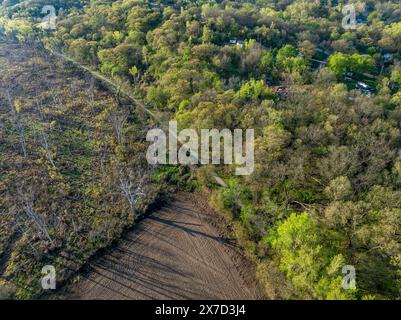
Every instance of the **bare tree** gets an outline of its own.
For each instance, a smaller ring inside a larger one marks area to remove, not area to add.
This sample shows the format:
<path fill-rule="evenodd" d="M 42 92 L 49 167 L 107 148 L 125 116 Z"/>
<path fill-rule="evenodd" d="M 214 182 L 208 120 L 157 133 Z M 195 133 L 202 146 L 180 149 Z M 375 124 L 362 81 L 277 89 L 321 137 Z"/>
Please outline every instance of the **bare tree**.
<path fill-rule="evenodd" d="M 11 111 L 16 128 L 18 132 L 19 138 L 20 143 L 24 157 L 27 157 L 26 141 L 25 134 L 25 128 L 21 122 L 20 118 L 12 100 L 9 90 L 5 90 L 6 95 Z"/>
<path fill-rule="evenodd" d="M 139 178 L 136 185 L 133 182 L 132 176 L 130 174 L 126 174 L 121 168 L 120 173 L 120 179 L 119 177 L 120 184 L 120 188 L 124 197 L 127 199 L 130 205 L 131 210 L 135 218 L 136 212 L 136 205 L 139 199 L 139 196 L 143 195 L 143 177 Z"/>
<path fill-rule="evenodd" d="M 45 155 L 48 161 L 49 161 L 53 168 L 56 168 L 55 162 L 54 162 L 52 153 L 51 149 L 49 145 L 48 138 L 47 134 L 43 128 L 41 128 L 40 133 L 39 142 L 45 152 Z"/>
<path fill-rule="evenodd" d="M 19 196 L 20 204 L 27 218 L 34 223 L 39 231 L 45 235 L 45 236 L 51 244 L 53 246 L 54 246 L 54 242 L 49 233 L 45 222 L 41 216 L 40 214 L 39 214 L 34 210 L 32 197 L 34 196 L 28 192 L 24 192 L 21 188 L 19 191 Z M 42 240 L 42 238 L 39 233 L 38 235 Z"/>
<path fill-rule="evenodd" d="M 114 130 L 117 140 L 118 144 L 121 146 L 123 145 L 125 141 L 124 136 L 124 128 L 127 122 L 128 116 L 124 113 L 119 113 L 116 111 L 112 111 L 110 115 L 110 122 Z"/>
<path fill-rule="evenodd" d="M 57 107 L 59 107 L 62 103 L 62 102 L 59 98 L 59 97 L 54 93 L 58 91 L 53 87 L 55 86 L 51 85 L 50 86 L 51 90 L 50 91 L 54 105 Z"/>
<path fill-rule="evenodd" d="M 37 250 L 32 242 L 29 238 L 27 238 L 28 244 L 31 248 L 33 252 L 36 259 L 37 260 L 41 259 L 40 258 L 40 254 L 38 250 Z M 19 232 L 22 234 L 23 234 L 25 230 L 24 229 L 24 224 L 20 224 L 18 227 Z"/>
<path fill-rule="evenodd" d="M 94 77 L 91 74 L 90 78 L 88 92 L 90 97 L 91 105 L 93 105 L 95 98 L 95 85 L 96 81 Z"/>
<path fill-rule="evenodd" d="M 45 154 L 45 156 L 52 166 L 54 168 L 56 168 L 51 149 L 49 142 L 48 135 L 42 123 L 39 124 L 38 141 L 39 143 L 44 150 Z M 36 103 L 38 111 L 38 115 L 41 121 L 44 121 L 43 113 L 42 112 L 43 108 L 41 104 L 36 100 Z"/>

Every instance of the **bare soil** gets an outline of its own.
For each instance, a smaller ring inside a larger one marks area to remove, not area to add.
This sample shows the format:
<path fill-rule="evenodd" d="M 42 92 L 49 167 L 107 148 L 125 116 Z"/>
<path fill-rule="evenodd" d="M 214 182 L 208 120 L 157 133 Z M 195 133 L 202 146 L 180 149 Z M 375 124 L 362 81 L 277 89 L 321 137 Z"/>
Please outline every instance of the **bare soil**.
<path fill-rule="evenodd" d="M 254 277 L 255 271 L 253 264 L 245 259 L 233 239 L 229 238 L 230 231 L 226 227 L 223 221 L 207 205 L 202 196 L 180 192 L 171 204 L 144 219 L 121 239 L 118 244 L 103 255 L 94 259 L 90 264 L 90 269 L 80 275 L 80 281 L 67 287 L 64 298 L 71 299 L 233 299 L 263 299 L 263 291 Z"/>

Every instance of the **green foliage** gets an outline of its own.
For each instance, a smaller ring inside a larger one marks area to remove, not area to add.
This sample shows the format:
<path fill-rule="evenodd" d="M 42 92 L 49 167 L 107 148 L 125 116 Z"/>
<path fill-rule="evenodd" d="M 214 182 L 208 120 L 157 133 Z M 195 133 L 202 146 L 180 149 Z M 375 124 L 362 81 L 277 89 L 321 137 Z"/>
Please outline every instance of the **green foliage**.
<path fill-rule="evenodd" d="M 279 258 L 281 271 L 285 273 L 294 288 L 294 295 L 303 299 L 337 299 L 341 300 L 354 298 L 354 292 L 346 292 L 342 288 L 342 278 L 340 271 L 345 262 L 341 255 L 333 255 L 333 250 L 323 245 L 323 239 L 322 232 L 312 220 L 307 213 L 298 214 L 292 213 L 284 222 L 280 222 L 265 240 L 277 253 Z"/>
<path fill-rule="evenodd" d="M 101 64 L 100 69 L 103 73 L 113 77 L 120 76 L 118 77 L 123 77 L 128 75 L 135 76 L 138 74 L 138 69 L 136 65 L 140 63 L 140 57 L 141 53 L 137 47 L 132 45 L 123 44 L 111 49 L 104 49 L 98 52 L 98 56 Z"/>
<path fill-rule="evenodd" d="M 382 32 L 383 34 L 382 38 L 379 42 L 379 43 L 383 48 L 388 50 L 395 51 L 400 50 L 401 42 L 401 22 L 395 22 L 391 24 L 386 26 Z"/>
<path fill-rule="evenodd" d="M 228 187 L 220 192 L 221 197 L 223 206 L 233 212 L 235 218 L 239 218 L 241 212 L 241 208 L 243 205 L 243 201 L 246 200 L 247 191 L 244 187 L 240 185 L 239 181 L 236 179 L 230 179 L 228 182 Z"/>
<path fill-rule="evenodd" d="M 251 79 L 242 85 L 240 89 L 237 94 L 238 97 L 245 100 L 252 100 L 254 101 L 267 99 L 272 97 L 272 92 L 265 84 L 263 80 L 257 80 Z"/>
<path fill-rule="evenodd" d="M 337 77 L 343 77 L 348 71 L 353 72 L 358 72 L 360 73 L 373 71 L 375 67 L 375 62 L 373 58 L 367 55 L 353 54 L 352 55 L 340 53 L 336 53 L 330 56 L 328 64 L 329 70 L 336 74 Z"/>
<path fill-rule="evenodd" d="M 278 50 L 277 54 L 276 59 L 278 65 L 283 67 L 288 59 L 294 58 L 297 56 L 298 52 L 298 51 L 296 48 L 289 44 L 287 44 Z"/>
<path fill-rule="evenodd" d="M 78 38 L 80 39 L 73 40 L 70 45 L 69 48 L 69 54 L 80 62 L 85 64 L 89 64 L 93 63 L 93 59 L 95 52 L 95 47 L 96 43 L 94 42 L 89 42 L 82 38 Z"/>

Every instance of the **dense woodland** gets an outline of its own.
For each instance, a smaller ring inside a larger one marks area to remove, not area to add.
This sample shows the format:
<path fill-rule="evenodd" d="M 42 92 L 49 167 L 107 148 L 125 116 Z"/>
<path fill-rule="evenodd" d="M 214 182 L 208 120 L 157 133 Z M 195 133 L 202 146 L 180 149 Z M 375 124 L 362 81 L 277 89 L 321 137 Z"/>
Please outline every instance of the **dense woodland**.
<path fill-rule="evenodd" d="M 342 28 L 344 1 L 326 0 L 183 1 L 107 0 L 77 1 L 22 1 L 2 0 L 0 30 L 9 39 L 27 47 L 39 42 L 49 51 L 63 53 L 129 89 L 132 94 L 167 119 L 176 118 L 181 128 L 255 128 L 255 171 L 250 177 L 236 177 L 233 166 L 193 168 L 191 184 L 200 190 L 207 189 L 214 206 L 232 218 L 240 245 L 258 265 L 258 277 L 264 282 L 267 297 L 279 299 L 395 299 L 401 296 L 401 3 L 397 0 L 346 1 L 356 6 L 358 23 L 355 31 Z M 163 178 L 188 189 L 186 170 L 168 167 L 149 173 L 149 181 L 144 181 L 140 170 L 150 171 L 142 157 L 146 146 L 140 134 L 153 124 L 132 118 L 135 112 L 122 113 L 121 102 L 84 87 L 88 81 L 69 85 L 68 70 L 65 65 L 61 75 L 48 76 L 61 71 L 40 71 L 47 55 L 26 60 L 36 75 L 18 75 L 43 82 L 42 91 L 23 96 L 29 89 L 15 86 L 18 65 L 7 65 L 7 49 L 3 47 L 1 55 L 2 80 L 0 98 L 0 194 L 1 252 L 11 242 L 15 247 L 3 273 L 26 286 L 37 259 L 64 259 L 60 253 L 79 253 L 82 260 L 117 236 L 126 225 L 132 222 L 139 209 L 131 206 L 137 186 L 153 189 L 145 193 L 157 196 L 151 181 Z M 41 31 L 41 7 L 52 3 L 57 8 L 57 27 L 55 31 Z M 355 291 L 341 289 L 342 268 L 346 265 L 356 266 L 357 283 Z M 216 169 L 228 184 L 227 188 L 218 187 L 209 174 Z M 28 297 L 28 292 L 17 288 L 16 297 Z"/>

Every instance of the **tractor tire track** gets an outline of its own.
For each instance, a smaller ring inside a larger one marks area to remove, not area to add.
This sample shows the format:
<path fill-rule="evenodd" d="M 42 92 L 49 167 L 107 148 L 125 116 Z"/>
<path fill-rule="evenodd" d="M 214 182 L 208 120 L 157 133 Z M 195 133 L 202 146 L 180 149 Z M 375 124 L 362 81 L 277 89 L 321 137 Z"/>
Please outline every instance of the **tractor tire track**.
<path fill-rule="evenodd" d="M 141 221 L 134 230 L 128 233 L 117 245 L 104 255 L 94 260 L 91 264 L 91 269 L 77 283 L 69 285 L 66 289 L 64 298 L 71 299 L 112 299 L 116 300 L 127 299 L 235 299 L 263 299 L 263 294 L 256 280 L 254 282 L 246 281 L 242 275 L 245 272 L 252 273 L 248 263 L 241 265 L 242 259 L 235 256 L 234 249 L 226 243 L 225 239 L 214 225 L 210 221 L 213 217 L 211 212 L 193 202 L 192 195 L 184 193 L 179 193 L 176 198 L 169 206 L 154 213 L 149 217 Z"/>

